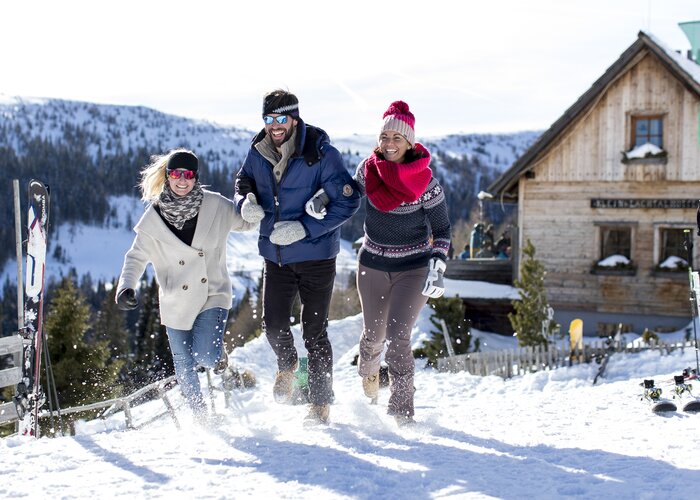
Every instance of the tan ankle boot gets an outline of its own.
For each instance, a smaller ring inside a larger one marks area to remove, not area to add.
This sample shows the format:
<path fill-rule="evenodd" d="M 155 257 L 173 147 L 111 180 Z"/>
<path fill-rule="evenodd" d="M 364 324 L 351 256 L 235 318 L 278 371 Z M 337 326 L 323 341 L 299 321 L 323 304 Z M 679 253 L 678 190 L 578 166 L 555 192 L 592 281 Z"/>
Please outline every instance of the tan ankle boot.
<path fill-rule="evenodd" d="M 273 387 L 273 395 L 276 402 L 281 403 L 287 403 L 291 400 L 293 389 L 293 383 L 295 378 L 294 371 L 278 371 L 276 375 Z"/>
<path fill-rule="evenodd" d="M 306 426 L 310 426 L 329 423 L 329 417 L 330 405 L 327 404 L 323 405 L 318 405 L 312 404 L 306 417 L 305 416 L 304 425 Z"/>
<path fill-rule="evenodd" d="M 362 385 L 365 395 L 371 399 L 371 404 L 376 404 L 378 396 L 379 388 L 379 374 L 375 374 L 370 376 L 362 378 Z"/>
<path fill-rule="evenodd" d="M 411 427 L 415 425 L 416 425 L 416 421 L 410 416 L 400 415 L 398 415 L 394 417 L 396 422 L 399 427 Z"/>

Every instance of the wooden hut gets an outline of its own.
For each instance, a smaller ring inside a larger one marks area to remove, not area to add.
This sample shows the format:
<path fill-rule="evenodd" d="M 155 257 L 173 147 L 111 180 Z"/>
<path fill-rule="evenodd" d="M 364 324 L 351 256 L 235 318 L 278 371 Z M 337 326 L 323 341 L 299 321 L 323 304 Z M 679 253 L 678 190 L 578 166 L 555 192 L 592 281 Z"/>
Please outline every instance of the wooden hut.
<path fill-rule="evenodd" d="M 529 239 L 536 248 L 536 256 L 546 267 L 545 287 L 557 321 L 566 326 L 575 317 L 583 318 L 585 334 L 599 333 L 622 321 L 640 333 L 645 327 L 659 331 L 681 328 L 690 321 L 688 265 L 698 268 L 697 252 L 689 257 L 683 244 L 687 229 L 697 249 L 696 211 L 700 197 L 700 65 L 664 45 L 651 35 L 641 31 L 637 39 L 608 69 L 488 190 L 498 199 L 518 202 L 518 259 L 522 264 L 522 250 Z"/>

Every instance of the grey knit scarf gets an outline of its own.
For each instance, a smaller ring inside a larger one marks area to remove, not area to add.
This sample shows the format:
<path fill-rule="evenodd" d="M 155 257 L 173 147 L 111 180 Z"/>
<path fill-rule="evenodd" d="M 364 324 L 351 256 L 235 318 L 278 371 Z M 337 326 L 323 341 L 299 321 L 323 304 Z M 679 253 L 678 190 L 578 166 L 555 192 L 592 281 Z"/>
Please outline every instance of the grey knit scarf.
<path fill-rule="evenodd" d="M 197 181 L 191 191 L 183 197 L 179 197 L 173 193 L 168 182 L 166 182 L 164 189 L 160 196 L 158 203 L 162 217 L 169 223 L 179 230 L 183 229 L 184 223 L 197 215 L 200 209 L 203 198 L 203 192 L 201 184 Z"/>
<path fill-rule="evenodd" d="M 273 166 L 273 172 L 275 172 L 275 178 L 278 183 L 285 171 L 290 157 L 294 154 L 296 146 L 296 141 L 297 127 L 295 126 L 289 139 L 282 144 L 279 149 L 274 145 L 268 133 L 262 141 L 258 142 L 255 146 L 262 156 L 268 160 Z"/>

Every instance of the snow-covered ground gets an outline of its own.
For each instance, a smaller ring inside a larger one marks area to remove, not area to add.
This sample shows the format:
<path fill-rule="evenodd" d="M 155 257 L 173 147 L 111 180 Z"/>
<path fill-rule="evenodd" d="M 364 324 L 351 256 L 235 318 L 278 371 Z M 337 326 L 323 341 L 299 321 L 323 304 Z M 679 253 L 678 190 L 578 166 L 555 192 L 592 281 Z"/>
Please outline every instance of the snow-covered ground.
<path fill-rule="evenodd" d="M 265 338 L 258 339 L 231 354 L 234 365 L 254 371 L 258 387 L 234 394 L 232 406 L 226 409 L 222 392 L 215 392 L 217 413 L 223 418 L 220 424 L 204 429 L 192 423 L 176 388 L 169 394 L 179 408 L 180 431 L 167 417 L 139 430 L 125 430 L 123 414 L 79 425 L 77 436 L 35 440 L 16 436 L 0 440 L 0 459 L 3 475 L 0 498 L 107 498 L 307 498 L 314 495 L 324 498 L 540 498 L 695 498 L 700 474 L 700 415 L 677 412 L 667 416 L 654 415 L 640 396 L 642 379 L 653 378 L 670 396 L 673 376 L 697 361 L 692 348 L 666 355 L 655 352 L 612 356 L 604 379 L 591 385 L 599 365 L 595 364 L 545 371 L 511 379 L 434 372 L 416 361 L 416 428 L 399 429 L 385 413 L 389 389 L 382 389 L 378 406 L 368 405 L 352 362 L 363 323 L 360 315 L 330 322 L 329 331 L 335 355 L 334 382 L 335 394 L 330 427 L 307 429 L 301 424 L 307 407 L 276 405 L 271 395 L 276 363 Z M 79 261 L 81 272 L 89 270 L 95 280 L 115 277 L 133 237 L 132 226 L 144 209 L 138 200 L 122 197 L 110 200 L 119 216 L 106 227 L 62 226 L 57 232 L 57 240 L 71 258 L 66 263 L 53 262 L 48 271 L 60 276 Z M 237 296 L 259 276 L 262 262 L 257 253 L 257 232 L 231 233 L 227 259 Z M 493 298 L 517 298 L 516 288 L 482 282 L 446 280 L 446 296 Z M 515 348 L 517 339 L 474 330 L 483 350 Z M 345 283 L 348 274 L 357 268 L 350 242 L 343 242 L 338 261 L 338 283 Z M 413 334 L 415 346 L 431 334 L 430 309 L 427 305 Z M 132 410 L 137 423 L 162 410 L 161 401 L 152 401 Z M 662 340 L 682 340 L 685 329 L 662 336 Z M 625 342 L 640 343 L 639 334 L 626 334 Z M 306 353 L 296 330 L 297 346 L 302 356 Z M 14 273 L 15 264 L 9 263 L 4 274 Z"/>
<path fill-rule="evenodd" d="M 234 394 L 233 405 L 225 409 L 222 393 L 217 392 L 216 408 L 224 421 L 206 430 L 191 423 L 185 409 L 179 409 L 182 431 L 167 418 L 140 430 L 125 430 L 122 414 L 81 425 L 77 436 L 35 440 L 16 436 L 0 440 L 0 460 L 3 472 L 0 497 L 11 498 L 315 498 L 503 498 L 508 499 L 605 498 L 626 499 L 696 498 L 700 475 L 700 415 L 677 412 L 667 416 L 654 415 L 640 398 L 642 378 L 653 378 L 670 395 L 673 375 L 696 362 L 692 348 L 666 355 L 655 352 L 612 356 L 605 377 L 593 386 L 597 363 L 541 372 L 511 379 L 435 372 L 416 362 L 416 428 L 399 429 L 385 413 L 389 389 L 382 389 L 378 406 L 368 405 L 352 362 L 363 323 L 359 315 L 329 323 L 335 358 L 334 380 L 335 401 L 332 406 L 330 427 L 307 429 L 301 423 L 308 408 L 275 404 L 271 390 L 275 369 L 274 356 L 263 337 L 232 353 L 232 362 L 257 374 L 257 388 Z M 161 402 L 153 401 L 133 410 L 137 422 L 160 409 Z M 428 306 L 413 333 L 418 340 L 430 330 Z M 491 334 L 475 332 L 488 345 Z M 499 337 L 501 343 L 515 344 L 513 338 Z M 172 392 L 173 401 L 181 403 L 176 387 Z M 680 338 L 682 330 L 664 339 Z"/>

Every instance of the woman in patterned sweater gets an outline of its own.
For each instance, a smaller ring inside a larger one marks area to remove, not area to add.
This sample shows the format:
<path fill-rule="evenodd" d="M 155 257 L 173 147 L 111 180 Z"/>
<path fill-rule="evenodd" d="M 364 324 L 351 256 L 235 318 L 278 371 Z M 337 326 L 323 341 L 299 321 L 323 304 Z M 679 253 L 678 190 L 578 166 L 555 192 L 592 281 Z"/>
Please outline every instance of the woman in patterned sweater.
<path fill-rule="evenodd" d="M 358 368 L 365 395 L 375 403 L 378 395 L 380 358 L 386 344 L 385 359 L 389 369 L 390 389 L 388 412 L 401 425 L 414 423 L 414 380 L 415 364 L 411 349 L 411 333 L 420 312 L 428 299 L 442 296 L 444 289 L 442 277 L 450 241 L 450 226 L 444 192 L 429 167 L 430 153 L 422 144 L 415 142 L 414 117 L 406 103 L 397 100 L 387 108 L 378 140 L 378 146 L 371 155 L 360 163 L 354 177 L 362 194 L 367 196 L 364 242 L 359 250 L 357 284 L 363 312 L 364 326 L 360 341 Z M 323 208 L 313 210 L 320 205 L 312 198 L 306 206 L 310 215 L 322 216 Z"/>

